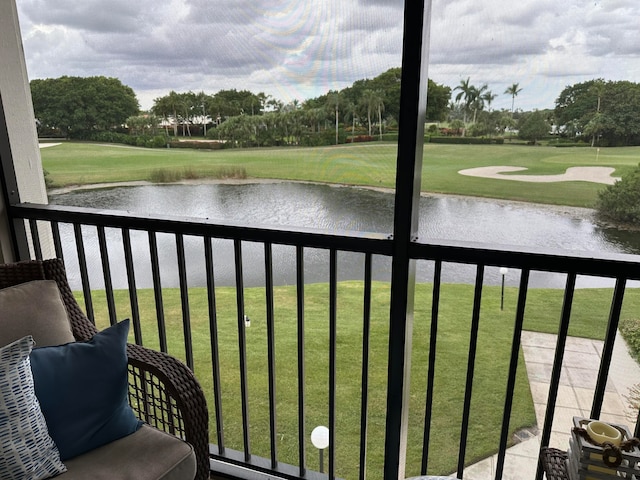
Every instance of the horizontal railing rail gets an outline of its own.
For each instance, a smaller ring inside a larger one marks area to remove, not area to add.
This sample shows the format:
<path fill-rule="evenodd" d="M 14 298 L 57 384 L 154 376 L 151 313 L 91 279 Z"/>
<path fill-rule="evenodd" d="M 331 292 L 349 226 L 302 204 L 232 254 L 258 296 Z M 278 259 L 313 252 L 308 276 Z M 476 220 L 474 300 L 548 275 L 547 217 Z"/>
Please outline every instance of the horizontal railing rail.
<path fill-rule="evenodd" d="M 382 257 L 392 256 L 392 238 L 387 234 L 220 224 L 210 219 L 176 218 L 63 206 L 23 204 L 8 207 L 10 216 L 17 222 L 26 222 L 32 236 L 33 258 L 43 257 L 39 233 L 44 228 L 42 222 L 50 226 L 57 257 L 76 256 L 87 315 L 95 322 L 96 318 L 87 248 L 87 229 L 95 229 L 108 321 L 116 323 L 120 304 L 112 282 L 113 250 L 110 241 L 112 230 L 119 232 L 126 272 L 128 296 L 126 310 L 131 312 L 136 343 L 153 343 L 165 353 L 178 335 L 182 343 L 180 355 L 197 374 L 205 375 L 213 405 L 215 440 L 210 449 L 216 468 L 243 467 L 282 478 L 299 479 L 319 478 L 315 468 L 310 467 L 309 428 L 319 418 L 329 426 L 328 478 L 380 478 L 381 470 L 372 456 L 385 442 L 375 434 L 380 431 L 379 392 L 386 384 L 386 365 L 378 342 L 388 327 L 388 291 L 372 280 L 372 265 Z M 521 336 L 527 313 L 531 274 L 548 271 L 564 275 L 563 303 L 557 323 L 557 341 L 540 446 L 549 446 L 577 279 L 581 276 L 605 277 L 615 282 L 603 335 L 604 344 L 590 412 L 592 418 L 600 418 L 618 324 L 629 283 L 640 280 L 640 262 L 633 255 L 597 254 L 486 245 L 468 242 L 427 242 L 419 239 L 409 245 L 409 255 L 419 268 L 434 268 L 429 293 L 424 289 L 415 303 L 425 303 L 429 311 L 421 314 L 426 330 L 419 330 L 420 350 L 429 351 L 423 362 L 426 378 L 417 381 L 424 403 L 415 416 L 423 426 L 415 475 L 432 473 L 433 458 L 442 454 L 433 450 L 434 426 L 442 342 L 447 341 L 443 272 L 451 263 L 475 267 L 467 282 L 472 285 L 467 338 L 458 366 L 463 378 L 460 393 L 461 414 L 454 428 L 459 429 L 453 468 L 460 479 L 469 461 L 474 459 L 470 437 L 474 422 L 474 400 L 482 357 L 481 341 L 487 317 L 485 313 L 487 276 L 498 267 L 506 267 L 518 273 L 514 314 L 502 327 L 512 335 L 506 346 L 504 379 L 497 394 L 501 409 L 495 479 L 502 479 L 507 449 L 511 442 L 514 397 L 523 373 Z M 294 327 L 286 343 L 278 334 L 282 325 L 278 293 L 274 284 L 275 248 L 282 245 L 294 248 L 295 276 L 291 314 Z M 161 272 L 163 260 L 158 253 L 158 235 L 170 234 L 174 241 L 181 321 L 180 333 L 169 334 L 166 293 Z M 309 249 L 326 250 L 328 267 L 327 290 L 322 293 L 326 323 L 310 325 L 308 313 L 318 299 L 309 302 L 305 257 Z M 220 291 L 216 285 L 216 238 L 231 242 L 235 278 L 234 319 L 231 331 L 225 323 L 229 314 L 220 307 Z M 341 309 L 342 293 L 337 273 L 341 252 L 354 252 L 363 256 L 362 269 L 354 275 L 359 278 L 360 307 L 350 313 Z M 136 272 L 141 267 L 132 247 L 140 240 L 139 231 L 145 234 L 153 281 L 154 331 L 142 318 Z M 195 315 L 185 243 L 197 241 L 203 248 L 199 261 L 206 274 L 206 320 Z M 264 279 L 260 310 L 265 328 L 259 345 L 251 333 L 244 280 L 247 269 L 260 270 Z M 229 349 L 231 340 L 236 357 L 233 386 L 220 372 L 222 350 Z M 355 352 L 345 351 L 346 316 L 357 318 L 358 331 L 349 329 L 349 335 L 357 337 Z M 247 265 L 243 248 L 252 243 L 261 245 L 263 263 Z M 344 446 L 344 416 L 357 417 L 351 426 L 357 433 L 349 449 Z M 63 244 L 60 232 L 62 227 L 73 229 L 73 245 Z M 278 361 L 284 349 L 292 349 L 291 366 Z M 256 428 L 268 438 L 255 454 Z M 353 364 L 349 376 L 339 367 L 346 357 Z M 252 416 L 263 405 L 266 410 L 255 425 Z M 323 370 L 319 380 L 310 380 L 310 371 Z M 345 464 L 356 460 L 358 466 L 345 474 Z M 206 355 L 201 354 L 203 336 L 208 338 Z M 357 383 L 357 396 L 344 396 Z M 198 359 L 208 357 L 209 366 L 205 368 Z M 266 392 L 257 402 L 256 389 Z M 321 403 L 321 416 L 312 403 Z M 229 415 L 229 410 L 238 408 L 237 414 Z"/>

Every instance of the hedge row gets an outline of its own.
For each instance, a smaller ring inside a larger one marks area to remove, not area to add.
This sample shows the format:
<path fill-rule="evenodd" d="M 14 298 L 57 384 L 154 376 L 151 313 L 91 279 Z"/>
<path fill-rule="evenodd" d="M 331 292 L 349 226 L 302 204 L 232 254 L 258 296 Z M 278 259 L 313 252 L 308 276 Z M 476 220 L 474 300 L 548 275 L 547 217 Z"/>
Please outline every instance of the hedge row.
<path fill-rule="evenodd" d="M 432 136 L 429 140 L 430 143 L 451 144 L 465 145 L 472 144 L 504 144 L 504 138 L 489 138 L 467 137 L 444 137 Z"/>
<path fill-rule="evenodd" d="M 182 141 L 172 140 L 167 144 L 168 148 L 186 148 L 197 149 L 216 150 L 226 148 L 228 148 L 230 145 L 224 142 L 212 141 L 202 141 L 190 140 Z"/>
<path fill-rule="evenodd" d="M 153 136 L 149 135 L 143 135 L 135 136 L 122 133 L 104 131 L 106 132 L 93 132 L 82 136 L 82 139 L 96 142 L 117 143 L 148 148 L 165 148 L 167 145 L 167 137 L 163 135 L 157 135 Z"/>

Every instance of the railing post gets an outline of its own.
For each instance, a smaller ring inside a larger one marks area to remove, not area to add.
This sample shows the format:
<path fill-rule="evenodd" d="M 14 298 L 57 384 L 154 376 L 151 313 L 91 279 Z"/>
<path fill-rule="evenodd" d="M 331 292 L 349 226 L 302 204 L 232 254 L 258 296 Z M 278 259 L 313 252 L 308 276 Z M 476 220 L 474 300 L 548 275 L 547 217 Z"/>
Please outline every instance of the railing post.
<path fill-rule="evenodd" d="M 413 318 L 415 278 L 415 260 L 410 259 L 409 250 L 410 243 L 415 240 L 418 229 L 418 204 L 420 195 L 426 100 L 429 30 L 431 7 L 431 0 L 405 1 L 402 71 L 395 201 L 394 212 L 393 251 L 391 287 L 390 324 L 385 449 L 384 480 L 405 479 L 405 467 L 409 401 L 411 345 Z"/>

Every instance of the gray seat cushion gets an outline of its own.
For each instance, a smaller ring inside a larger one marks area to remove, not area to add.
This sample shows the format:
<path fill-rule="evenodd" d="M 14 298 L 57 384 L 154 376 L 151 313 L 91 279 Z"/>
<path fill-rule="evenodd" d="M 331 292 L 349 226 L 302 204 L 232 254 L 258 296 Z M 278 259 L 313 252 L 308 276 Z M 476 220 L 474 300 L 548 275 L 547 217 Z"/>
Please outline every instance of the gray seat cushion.
<path fill-rule="evenodd" d="M 35 341 L 37 347 L 60 345 L 75 341 L 65 307 L 55 280 L 36 280 L 0 290 L 0 346 L 6 345 L 27 335 L 31 335 Z"/>
<path fill-rule="evenodd" d="M 196 474 L 196 458 L 192 447 L 181 440 L 147 425 L 143 425 L 137 432 L 64 462 L 69 470 L 64 474 L 57 476 L 56 480 L 127 480 L 193 480 Z"/>

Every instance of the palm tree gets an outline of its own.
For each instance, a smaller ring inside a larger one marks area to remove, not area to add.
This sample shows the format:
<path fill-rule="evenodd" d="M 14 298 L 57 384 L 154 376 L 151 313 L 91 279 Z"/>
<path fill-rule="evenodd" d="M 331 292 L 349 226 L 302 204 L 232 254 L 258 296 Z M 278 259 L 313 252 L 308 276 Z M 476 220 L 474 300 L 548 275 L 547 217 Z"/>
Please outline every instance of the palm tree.
<path fill-rule="evenodd" d="M 327 106 L 333 110 L 335 114 L 335 144 L 337 145 L 339 141 L 339 110 L 342 103 L 342 98 L 339 92 L 330 92 L 327 96 Z"/>
<path fill-rule="evenodd" d="M 523 88 L 519 88 L 519 83 L 515 83 L 506 89 L 504 93 L 512 96 L 512 98 L 511 117 L 513 118 L 514 106 L 515 98 L 522 89 Z"/>
<path fill-rule="evenodd" d="M 457 102 L 464 98 L 463 121 L 466 126 L 467 120 L 467 114 L 469 110 L 470 106 L 473 101 L 473 92 L 475 88 L 470 83 L 470 76 L 465 80 L 460 80 L 460 84 L 453 89 L 461 91 L 456 95 L 455 100 Z"/>
<path fill-rule="evenodd" d="M 370 137 L 372 134 L 372 128 L 371 115 L 373 111 L 377 111 L 380 124 L 379 126 L 380 132 L 380 137 L 382 134 L 382 128 L 381 113 L 384 109 L 384 102 L 382 96 L 379 92 L 368 89 L 363 92 L 361 100 L 362 105 L 366 108 L 367 112 L 368 128 L 368 133 Z"/>
<path fill-rule="evenodd" d="M 469 106 L 473 108 L 473 124 L 477 123 L 476 122 L 477 114 L 478 110 L 482 110 L 484 108 L 485 96 L 485 92 L 488 88 L 487 84 L 483 84 L 480 88 L 473 86 L 470 87 L 470 100 Z M 491 94 L 491 91 L 486 93 Z"/>
<path fill-rule="evenodd" d="M 351 133 L 351 142 L 353 142 L 355 135 L 355 128 L 356 122 L 358 115 L 358 105 L 352 102 L 348 102 L 343 110 L 345 111 L 345 122 L 351 120 L 352 124 Z"/>
<path fill-rule="evenodd" d="M 483 101 L 485 102 L 489 111 L 490 111 L 490 107 L 493 100 L 499 95 L 495 94 L 494 94 L 490 91 L 486 91 L 482 96 Z"/>

